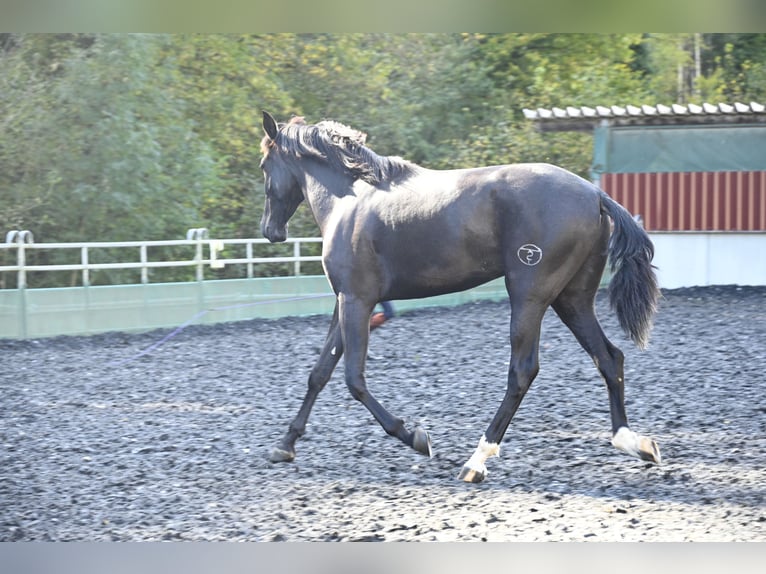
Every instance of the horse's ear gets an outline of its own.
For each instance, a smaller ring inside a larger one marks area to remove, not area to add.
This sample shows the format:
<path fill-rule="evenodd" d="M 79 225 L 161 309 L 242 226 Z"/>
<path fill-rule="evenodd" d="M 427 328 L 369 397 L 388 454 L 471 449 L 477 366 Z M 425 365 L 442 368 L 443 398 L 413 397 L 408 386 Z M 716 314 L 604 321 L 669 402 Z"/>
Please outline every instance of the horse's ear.
<path fill-rule="evenodd" d="M 267 112 L 263 110 L 263 127 L 265 132 L 271 140 L 275 140 L 277 136 L 278 129 L 277 124 L 273 117 Z"/>

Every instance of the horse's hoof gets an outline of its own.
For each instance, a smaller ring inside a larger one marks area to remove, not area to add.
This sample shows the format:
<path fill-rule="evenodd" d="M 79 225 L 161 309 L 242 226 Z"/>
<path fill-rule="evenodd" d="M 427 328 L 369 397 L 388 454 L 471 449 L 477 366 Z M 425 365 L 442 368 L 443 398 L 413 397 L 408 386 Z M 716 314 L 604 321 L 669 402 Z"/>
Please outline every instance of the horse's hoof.
<path fill-rule="evenodd" d="M 286 451 L 278 447 L 274 447 L 271 451 L 269 457 L 270 462 L 274 463 L 285 462 L 292 462 L 295 458 L 295 452 Z"/>
<path fill-rule="evenodd" d="M 486 469 L 476 469 L 464 466 L 458 476 L 458 479 L 470 483 L 479 483 L 483 481 L 486 477 Z"/>
<path fill-rule="evenodd" d="M 428 432 L 418 426 L 413 433 L 413 441 L 412 448 L 418 452 L 427 456 L 432 457 L 431 441 Z"/>
<path fill-rule="evenodd" d="M 613 437 L 612 443 L 615 448 L 646 461 L 652 462 L 657 464 L 661 464 L 661 456 L 659 446 L 653 439 L 636 433 L 626 427 L 620 427 Z"/>
<path fill-rule="evenodd" d="M 655 463 L 656 464 L 661 464 L 661 456 L 659 447 L 656 441 L 647 437 L 641 437 L 639 449 L 639 457 L 643 460 Z"/>

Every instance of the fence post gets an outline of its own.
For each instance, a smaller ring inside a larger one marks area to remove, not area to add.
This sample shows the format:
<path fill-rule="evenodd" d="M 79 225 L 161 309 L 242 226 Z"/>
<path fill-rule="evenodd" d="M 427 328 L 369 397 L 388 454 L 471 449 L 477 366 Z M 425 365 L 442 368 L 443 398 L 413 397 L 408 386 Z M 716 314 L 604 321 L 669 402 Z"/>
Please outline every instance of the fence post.
<path fill-rule="evenodd" d="M 19 294 L 19 320 L 20 334 L 22 338 L 27 338 L 28 332 L 28 308 L 26 290 L 27 285 L 26 274 L 26 262 L 25 245 L 34 243 L 34 237 L 31 231 L 27 230 L 12 230 L 7 233 L 6 238 L 6 243 L 17 243 L 17 264 L 18 268 L 17 279 L 17 290 Z"/>
<path fill-rule="evenodd" d="M 247 278 L 252 280 L 253 276 L 253 265 L 252 261 L 253 255 L 253 244 L 251 240 L 246 243 L 246 257 L 248 261 L 247 266 Z"/>
<path fill-rule="evenodd" d="M 299 259 L 301 251 L 300 246 L 300 242 L 301 241 L 297 240 L 294 242 L 293 255 L 295 259 L 294 264 L 294 276 L 300 276 L 301 272 L 300 260 Z"/>
<path fill-rule="evenodd" d="M 207 228 L 193 228 L 188 230 L 186 235 L 187 239 L 196 241 L 196 256 L 197 266 L 196 277 L 198 288 L 198 313 L 204 311 L 205 307 L 204 285 L 203 284 L 204 276 L 203 257 L 204 253 L 203 244 L 203 240 L 208 239 L 208 232 Z"/>
<path fill-rule="evenodd" d="M 187 231 L 186 236 L 187 240 L 192 240 L 197 242 L 196 247 L 196 256 L 197 266 L 196 277 L 197 281 L 202 281 L 204 278 L 203 256 L 204 254 L 202 241 L 208 238 L 208 232 L 207 228 L 192 228 Z"/>
<path fill-rule="evenodd" d="M 83 287 L 87 287 L 90 285 L 89 270 L 89 261 L 88 246 L 81 246 L 81 264 L 83 265 L 82 276 L 82 281 Z"/>
<path fill-rule="evenodd" d="M 148 259 L 147 252 L 147 248 L 146 244 L 141 244 L 140 249 L 140 261 L 142 265 L 141 270 L 141 284 L 148 284 L 148 272 L 147 263 Z"/>

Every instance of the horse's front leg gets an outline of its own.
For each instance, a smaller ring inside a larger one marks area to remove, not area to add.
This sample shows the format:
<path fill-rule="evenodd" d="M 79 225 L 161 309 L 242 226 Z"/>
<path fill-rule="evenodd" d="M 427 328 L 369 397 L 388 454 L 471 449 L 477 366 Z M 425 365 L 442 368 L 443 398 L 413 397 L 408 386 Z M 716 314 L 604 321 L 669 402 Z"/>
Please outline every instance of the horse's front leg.
<path fill-rule="evenodd" d="M 329 380 L 343 352 L 343 346 L 338 316 L 338 305 L 336 301 L 335 309 L 324 345 L 308 379 L 308 389 L 298 413 L 291 423 L 287 432 L 282 439 L 278 446 L 274 447 L 270 455 L 270 461 L 275 462 L 289 462 L 295 459 L 295 441 L 304 434 L 309 415 L 317 397 Z"/>
<path fill-rule="evenodd" d="M 394 416 L 383 407 L 368 390 L 364 374 L 369 340 L 369 318 L 374 305 L 349 295 L 341 294 L 339 298 L 340 321 L 345 350 L 345 379 L 351 395 L 364 405 L 387 433 L 397 438 L 420 453 L 431 456 L 431 448 L 430 437 L 424 429 L 417 427 L 411 431 L 407 429 L 402 419 Z"/>

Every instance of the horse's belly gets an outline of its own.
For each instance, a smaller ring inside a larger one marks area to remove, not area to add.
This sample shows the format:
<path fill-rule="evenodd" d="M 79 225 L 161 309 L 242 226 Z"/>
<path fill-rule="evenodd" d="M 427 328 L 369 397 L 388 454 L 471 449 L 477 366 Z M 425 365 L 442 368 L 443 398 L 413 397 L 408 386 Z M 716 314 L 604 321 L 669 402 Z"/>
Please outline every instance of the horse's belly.
<path fill-rule="evenodd" d="M 463 291 L 484 284 L 503 275 L 502 270 L 492 269 L 476 269 L 469 273 L 464 270 L 459 271 L 448 268 L 425 268 L 415 274 L 400 278 L 392 282 L 390 299 L 406 299 L 427 297 Z"/>

